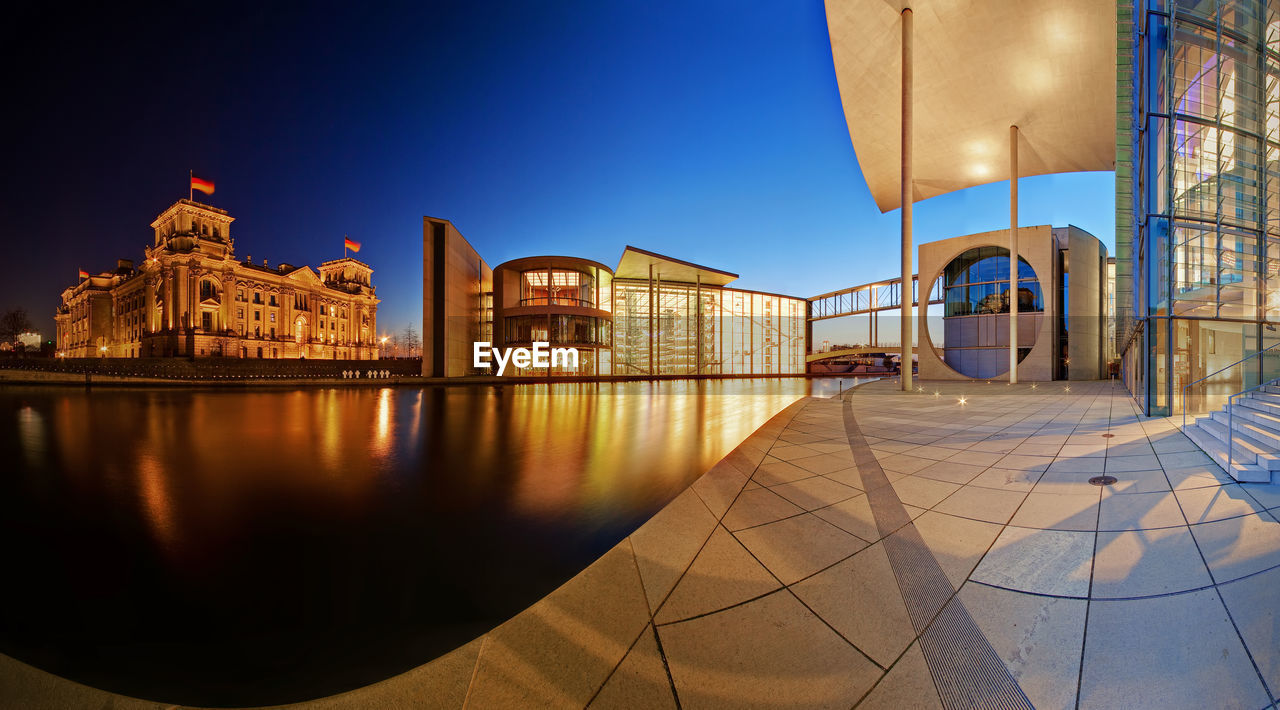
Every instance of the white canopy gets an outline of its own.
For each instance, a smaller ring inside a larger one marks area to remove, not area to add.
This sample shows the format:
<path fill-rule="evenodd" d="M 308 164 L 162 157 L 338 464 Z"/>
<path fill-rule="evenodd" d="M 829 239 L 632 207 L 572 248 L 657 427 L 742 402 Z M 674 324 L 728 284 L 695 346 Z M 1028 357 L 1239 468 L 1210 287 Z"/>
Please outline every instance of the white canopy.
<path fill-rule="evenodd" d="M 915 200 L 1009 178 L 1009 126 L 1019 126 L 1019 176 L 1067 172 L 1114 170 L 1116 125 L 1116 6 L 1114 0 L 951 0 L 826 0 L 826 11 L 836 75 L 851 138 L 862 172 L 881 212 L 900 207 L 900 156 L 901 10 L 913 7 L 914 100 L 913 161 Z"/>

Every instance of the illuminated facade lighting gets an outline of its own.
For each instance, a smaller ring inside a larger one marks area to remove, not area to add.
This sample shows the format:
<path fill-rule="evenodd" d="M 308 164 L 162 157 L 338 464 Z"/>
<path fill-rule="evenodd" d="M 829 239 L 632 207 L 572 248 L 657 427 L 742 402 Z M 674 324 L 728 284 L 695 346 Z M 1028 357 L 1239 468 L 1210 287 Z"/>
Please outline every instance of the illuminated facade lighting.
<path fill-rule="evenodd" d="M 527 347 L 537 341 L 580 349 L 579 367 L 571 372 L 508 367 L 505 373 L 520 375 L 766 375 L 805 373 L 807 299 L 726 287 L 738 275 L 627 246 L 616 269 L 582 258 L 553 256 L 521 258 L 491 269 L 448 221 L 424 219 L 424 375 L 442 377 L 474 374 L 472 342 L 490 342 L 499 347 Z"/>
<path fill-rule="evenodd" d="M 251 259 L 237 260 L 229 228 L 234 218 L 223 210 L 186 199 L 174 203 L 151 224 L 155 236 L 140 269 L 127 259 L 119 260 L 115 270 L 93 275 L 64 290 L 56 316 L 58 349 L 67 357 L 86 357 L 97 354 L 128 358 L 181 356 L 185 357 L 316 358 L 320 342 L 337 346 L 326 353 L 335 359 L 376 359 L 379 351 L 375 339 L 378 299 L 371 281 L 372 267 L 351 257 L 326 261 L 316 271 L 306 266 L 255 264 Z"/>

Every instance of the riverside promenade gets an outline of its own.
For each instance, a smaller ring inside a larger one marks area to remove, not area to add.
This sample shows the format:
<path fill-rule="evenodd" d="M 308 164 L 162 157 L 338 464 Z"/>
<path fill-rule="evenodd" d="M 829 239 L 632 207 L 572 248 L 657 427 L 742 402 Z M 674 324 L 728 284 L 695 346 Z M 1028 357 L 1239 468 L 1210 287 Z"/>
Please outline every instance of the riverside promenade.
<path fill-rule="evenodd" d="M 837 708 L 1270 708 L 1280 681 L 1280 520 L 1280 486 L 1233 483 L 1167 419 L 1141 417 L 1119 383 L 921 383 L 925 391 L 901 394 L 892 380 L 866 384 L 835 398 L 803 398 L 779 413 L 637 531 L 559 589 L 493 631 L 424 666 L 368 687 L 294 707 Z M 83 688 L 8 659 L 0 659 L 4 704 L 16 707 L 169 707 Z M 1088 479 L 1106 474 L 1116 482 L 1095 486 Z"/>

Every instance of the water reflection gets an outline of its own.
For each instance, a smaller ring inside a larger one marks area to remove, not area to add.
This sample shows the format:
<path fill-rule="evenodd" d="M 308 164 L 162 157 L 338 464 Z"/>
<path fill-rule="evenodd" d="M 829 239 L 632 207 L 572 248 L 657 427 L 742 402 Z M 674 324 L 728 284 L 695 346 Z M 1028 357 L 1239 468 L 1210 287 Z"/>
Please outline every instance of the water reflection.
<path fill-rule="evenodd" d="M 9 583 L 0 587 L 0 651 L 90 685 L 163 701 L 198 704 L 267 704 L 306 699 L 361 686 L 415 666 L 488 630 L 563 582 L 639 525 L 767 418 L 810 389 L 804 380 L 675 383 L 235 392 L 3 389 L 0 404 L 12 425 L 0 428 L 0 447 L 15 467 L 0 475 L 0 522 Z"/>

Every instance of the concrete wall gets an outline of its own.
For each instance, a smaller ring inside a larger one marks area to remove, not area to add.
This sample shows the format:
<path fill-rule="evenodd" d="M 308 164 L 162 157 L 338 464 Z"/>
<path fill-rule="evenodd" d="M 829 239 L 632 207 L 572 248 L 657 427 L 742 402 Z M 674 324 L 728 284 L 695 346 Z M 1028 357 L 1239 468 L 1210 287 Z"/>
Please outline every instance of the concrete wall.
<path fill-rule="evenodd" d="M 1064 236 L 1069 259 L 1068 278 L 1068 380 L 1098 379 L 1107 377 L 1104 355 L 1106 351 L 1106 320 L 1107 293 L 1106 264 L 1108 255 L 1105 245 L 1092 235 L 1074 226 L 1054 230 Z"/>
<path fill-rule="evenodd" d="M 462 376 L 472 373 L 472 343 L 482 339 L 481 326 L 483 293 L 492 290 L 492 270 L 454 226 L 447 220 L 423 217 L 423 343 L 422 372 L 424 376 Z"/>
<path fill-rule="evenodd" d="M 1019 381 L 1045 381 L 1053 379 L 1055 343 L 1055 319 L 1049 316 L 1057 312 L 1058 289 L 1055 279 L 1056 270 L 1054 240 L 1051 226 L 1019 227 L 1019 255 L 1029 263 L 1039 280 L 1044 300 L 1044 316 L 1027 314 L 1019 317 L 1019 344 L 1025 348 L 1034 342 L 1031 352 L 1018 366 Z M 1009 247 L 1009 229 L 967 235 L 919 245 L 917 259 L 920 278 L 919 293 L 931 293 L 936 281 L 941 278 L 948 263 L 970 248 L 986 246 Z M 927 308 L 918 311 L 918 377 L 923 380 L 966 380 L 971 379 L 946 364 L 929 335 L 927 324 Z M 995 325 L 998 343 L 1008 344 L 1008 316 L 999 316 Z M 1007 357 L 999 375 L 1004 378 L 1007 369 Z"/>

